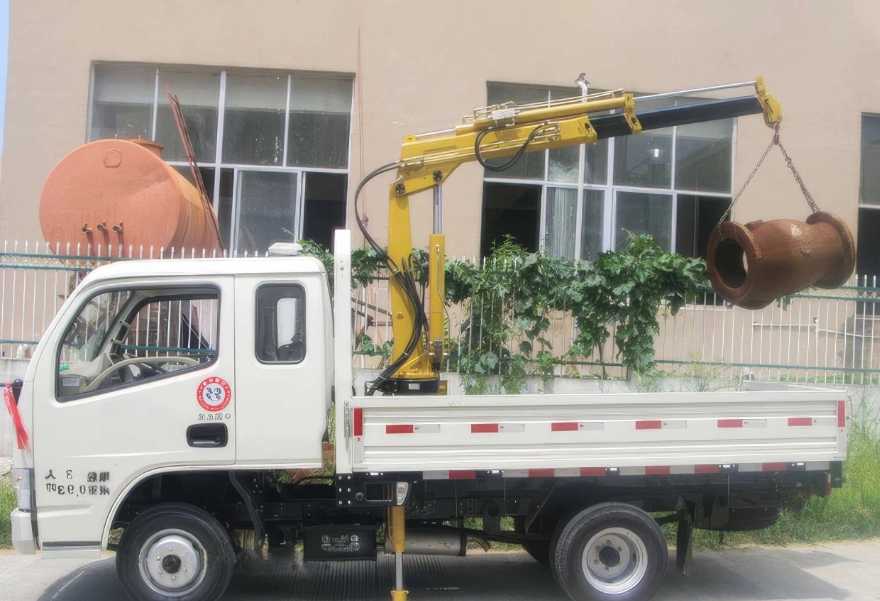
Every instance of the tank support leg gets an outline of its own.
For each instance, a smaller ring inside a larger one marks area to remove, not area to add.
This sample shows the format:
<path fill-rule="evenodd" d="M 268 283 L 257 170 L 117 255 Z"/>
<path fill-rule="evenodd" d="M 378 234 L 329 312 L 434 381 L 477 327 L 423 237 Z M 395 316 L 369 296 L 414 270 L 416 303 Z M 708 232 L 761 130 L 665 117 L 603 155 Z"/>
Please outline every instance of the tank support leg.
<path fill-rule="evenodd" d="M 405 549 L 405 507 L 400 506 L 389 507 L 388 530 L 386 537 L 390 550 L 394 552 L 395 558 L 395 587 L 391 593 L 392 601 L 406 601 L 408 594 L 404 587 L 403 568 L 403 553 Z"/>

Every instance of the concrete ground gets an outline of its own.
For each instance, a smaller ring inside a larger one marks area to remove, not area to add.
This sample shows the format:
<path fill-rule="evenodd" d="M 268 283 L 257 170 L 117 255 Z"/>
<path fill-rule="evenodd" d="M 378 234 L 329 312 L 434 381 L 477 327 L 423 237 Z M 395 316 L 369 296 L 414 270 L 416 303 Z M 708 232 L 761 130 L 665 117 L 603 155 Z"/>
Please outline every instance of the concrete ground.
<path fill-rule="evenodd" d="M 787 548 L 754 548 L 719 552 L 705 551 L 694 553 L 693 574 L 687 579 L 674 570 L 674 554 L 670 559 L 670 571 L 655 600 L 719 600 L 732 601 L 790 599 L 811 600 L 880 600 L 880 540 Z M 406 557 L 407 585 L 413 601 L 490 600 L 526 601 L 565 600 L 548 570 L 523 553 L 476 553 L 466 558 Z M 322 600 L 369 601 L 390 599 L 392 561 L 384 557 L 377 562 L 303 564 L 292 570 L 289 563 L 275 562 L 262 563 L 258 573 L 237 572 L 223 601 L 271 601 Z M 2 550 L 0 554 L 0 599 L 23 601 L 126 601 L 116 577 L 112 553 L 93 561 L 40 558 Z"/>

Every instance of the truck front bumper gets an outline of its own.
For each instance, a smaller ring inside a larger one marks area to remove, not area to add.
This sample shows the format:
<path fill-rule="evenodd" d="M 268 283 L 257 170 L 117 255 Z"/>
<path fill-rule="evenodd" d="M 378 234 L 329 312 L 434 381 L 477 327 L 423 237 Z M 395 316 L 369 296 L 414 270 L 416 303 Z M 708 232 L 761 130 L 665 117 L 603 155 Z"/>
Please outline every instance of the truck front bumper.
<path fill-rule="evenodd" d="M 32 519 L 32 514 L 16 508 L 11 514 L 11 528 L 12 542 L 14 547 L 19 553 L 26 554 L 34 554 L 36 549 Z"/>

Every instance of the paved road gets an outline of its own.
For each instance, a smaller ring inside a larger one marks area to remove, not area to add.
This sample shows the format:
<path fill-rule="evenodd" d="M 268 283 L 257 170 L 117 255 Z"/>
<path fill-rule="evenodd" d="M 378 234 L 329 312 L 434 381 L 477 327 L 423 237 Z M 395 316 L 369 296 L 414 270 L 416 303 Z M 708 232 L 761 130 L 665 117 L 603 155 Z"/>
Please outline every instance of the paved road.
<path fill-rule="evenodd" d="M 799 548 L 763 548 L 695 553 L 692 576 L 686 579 L 671 568 L 656 601 L 700 600 L 750 601 L 778 599 L 822 600 L 880 600 L 880 540 Z M 532 601 L 566 600 L 548 571 L 523 553 L 478 554 L 465 558 L 407 557 L 408 585 L 413 601 L 487 600 Z M 391 586 L 392 563 L 385 557 L 378 562 L 356 562 L 329 564 L 304 564 L 293 570 L 279 563 L 262 564 L 261 573 L 236 573 L 224 601 L 263 601 L 330 600 L 359 601 L 388 600 Z M 122 601 L 126 599 L 118 583 L 112 555 L 93 561 L 25 557 L 9 552 L 0 552 L 0 599 L 22 601 Z"/>

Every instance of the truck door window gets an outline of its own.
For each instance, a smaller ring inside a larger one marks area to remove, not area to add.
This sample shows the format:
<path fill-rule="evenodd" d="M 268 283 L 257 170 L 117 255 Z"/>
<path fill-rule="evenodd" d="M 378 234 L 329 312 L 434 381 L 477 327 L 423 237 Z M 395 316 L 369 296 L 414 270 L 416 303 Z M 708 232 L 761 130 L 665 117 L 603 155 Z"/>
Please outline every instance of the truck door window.
<path fill-rule="evenodd" d="M 263 363 L 297 363 L 303 360 L 305 353 L 305 324 L 304 315 L 305 297 L 304 290 L 300 285 L 278 284 L 271 284 L 258 287 L 256 294 L 256 358 Z"/>
<path fill-rule="evenodd" d="M 69 400 L 88 394 L 95 394 L 202 367 L 212 362 L 216 355 L 217 328 L 219 321 L 219 295 L 214 288 L 163 288 L 105 292 L 92 297 L 69 324 L 59 351 L 57 374 L 57 396 L 59 400 Z"/>

